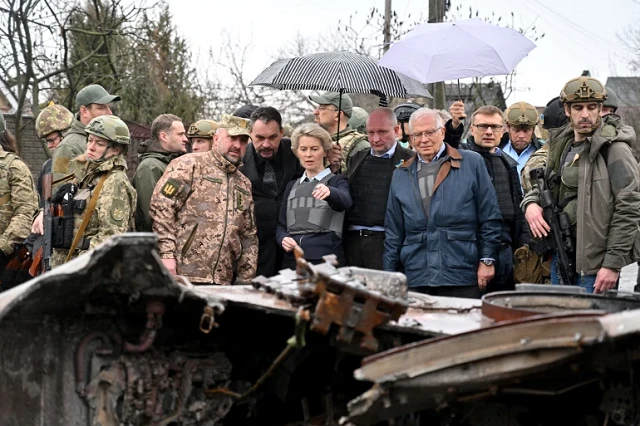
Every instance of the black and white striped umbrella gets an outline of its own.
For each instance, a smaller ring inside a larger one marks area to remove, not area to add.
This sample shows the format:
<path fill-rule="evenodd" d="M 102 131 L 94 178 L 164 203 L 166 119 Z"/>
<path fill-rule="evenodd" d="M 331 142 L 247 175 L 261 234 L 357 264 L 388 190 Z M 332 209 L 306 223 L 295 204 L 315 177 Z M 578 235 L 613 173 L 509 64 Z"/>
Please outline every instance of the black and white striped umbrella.
<path fill-rule="evenodd" d="M 343 51 L 336 51 L 279 60 L 267 68 L 255 79 L 249 84 L 272 87 L 281 90 L 319 90 L 349 93 L 358 93 L 373 94 L 381 97 L 390 96 L 402 98 L 415 97 L 421 97 L 432 98 L 425 85 L 415 80 L 393 70 L 379 66 L 374 59 L 364 55 Z"/>

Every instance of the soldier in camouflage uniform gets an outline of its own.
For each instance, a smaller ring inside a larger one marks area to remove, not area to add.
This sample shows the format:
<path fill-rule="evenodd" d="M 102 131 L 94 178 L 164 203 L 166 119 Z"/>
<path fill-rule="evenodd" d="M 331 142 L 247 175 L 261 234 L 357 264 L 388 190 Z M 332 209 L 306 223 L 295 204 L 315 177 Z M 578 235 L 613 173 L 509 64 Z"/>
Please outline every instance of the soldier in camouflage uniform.
<path fill-rule="evenodd" d="M 115 235 L 132 230 L 134 225 L 133 218 L 136 206 L 136 192 L 130 183 L 126 173 L 126 152 L 130 143 L 130 134 L 126 125 L 120 118 L 110 115 L 93 118 L 85 129 L 88 134 L 86 153 L 72 160 L 69 164 L 69 169 L 73 173 L 66 177 L 58 191 L 53 195 L 52 200 L 60 200 L 64 193 L 73 193 L 73 235 L 64 237 L 66 248 L 54 246 L 54 251 L 51 261 L 52 266 L 57 266 L 87 250 L 93 249 L 98 245 Z M 94 202 L 96 207 L 91 215 L 83 235 L 77 235 L 85 216 Z M 77 238 L 79 242 L 73 256 L 68 256 L 71 240 Z M 101 181 L 104 185 L 96 195 Z"/>
<path fill-rule="evenodd" d="M 187 137 L 190 142 L 192 152 L 205 152 L 212 149 L 213 137 L 219 125 L 215 121 L 209 120 L 200 120 L 190 125 L 187 133 Z"/>
<path fill-rule="evenodd" d="M 13 253 L 16 245 L 21 244 L 29 234 L 32 220 L 38 209 L 38 199 L 30 170 L 22 160 L 13 152 L 8 151 L 16 140 L 6 128 L 4 117 L 0 113 L 0 270 L 4 264 L 7 256 Z"/>
<path fill-rule="evenodd" d="M 109 104 L 120 100 L 119 96 L 110 95 L 101 85 L 93 84 L 86 87 L 79 91 L 76 97 L 76 104 L 79 110 L 64 138 L 56 150 L 53 155 L 52 169 L 54 182 L 54 190 L 57 186 L 56 181 L 65 177 L 68 173 L 67 168 L 71 160 L 85 153 L 88 133 L 84 129 L 92 119 L 104 115 L 110 115 L 112 114 Z"/>
<path fill-rule="evenodd" d="M 253 278 L 256 272 L 258 249 L 258 241 L 254 215 L 254 206 L 249 179 L 239 172 L 238 168 L 246 151 L 250 134 L 248 120 L 224 114 L 214 138 L 214 150 L 202 153 L 187 154 L 171 162 L 155 189 L 151 201 L 150 214 L 153 221 L 153 230 L 158 236 L 159 253 L 164 264 L 171 273 L 186 276 L 192 283 L 230 285 L 236 280 L 246 282 Z"/>
<path fill-rule="evenodd" d="M 349 124 L 349 120 L 353 113 L 353 104 L 349 95 L 335 92 L 328 92 L 321 95 L 313 95 L 308 98 L 319 105 L 314 112 L 314 121 L 326 130 L 332 135 L 332 140 L 338 144 L 334 149 L 341 152 L 341 156 L 330 155 L 329 158 L 332 172 L 346 174 L 351 160 L 356 153 L 362 150 L 369 149 L 370 145 L 367 140 L 367 136 L 352 128 Z"/>

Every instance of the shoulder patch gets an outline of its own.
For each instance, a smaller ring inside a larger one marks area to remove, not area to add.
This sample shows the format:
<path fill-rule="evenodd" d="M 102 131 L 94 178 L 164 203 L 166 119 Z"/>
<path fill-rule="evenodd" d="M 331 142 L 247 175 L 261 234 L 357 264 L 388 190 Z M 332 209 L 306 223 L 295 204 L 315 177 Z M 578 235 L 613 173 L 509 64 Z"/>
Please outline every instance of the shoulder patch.
<path fill-rule="evenodd" d="M 125 219 L 125 215 L 126 205 L 124 200 L 118 199 L 117 198 L 112 200 L 112 204 L 110 213 L 110 217 L 114 223 L 119 224 Z"/>
<path fill-rule="evenodd" d="M 178 181 L 172 178 L 171 178 L 167 180 L 167 181 L 163 186 L 161 190 L 161 194 L 168 198 L 174 198 L 179 192 L 180 186 L 181 188 L 181 183 Z"/>

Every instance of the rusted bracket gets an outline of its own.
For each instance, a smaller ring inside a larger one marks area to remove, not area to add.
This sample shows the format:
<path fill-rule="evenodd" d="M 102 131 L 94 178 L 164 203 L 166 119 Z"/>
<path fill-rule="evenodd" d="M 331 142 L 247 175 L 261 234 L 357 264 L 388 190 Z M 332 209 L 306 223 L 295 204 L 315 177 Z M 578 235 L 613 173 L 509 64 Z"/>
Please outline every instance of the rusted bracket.
<path fill-rule="evenodd" d="M 378 343 L 373 334 L 373 328 L 392 320 L 397 321 L 406 311 L 409 305 L 403 301 L 389 298 L 371 291 L 364 287 L 354 285 L 348 282 L 340 282 L 339 277 L 333 277 L 320 273 L 314 278 L 315 284 L 315 293 L 318 297 L 313 319 L 310 326 L 311 330 L 323 334 L 327 334 L 332 324 L 339 325 L 338 340 L 341 342 L 351 344 L 357 332 L 362 335 L 361 348 L 374 352 L 378 350 Z"/>

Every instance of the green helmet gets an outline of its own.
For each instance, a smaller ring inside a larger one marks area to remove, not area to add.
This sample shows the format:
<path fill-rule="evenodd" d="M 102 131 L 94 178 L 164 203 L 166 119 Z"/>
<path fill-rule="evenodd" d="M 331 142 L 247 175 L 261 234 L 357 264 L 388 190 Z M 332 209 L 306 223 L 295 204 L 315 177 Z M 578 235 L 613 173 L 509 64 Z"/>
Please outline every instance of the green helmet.
<path fill-rule="evenodd" d="M 36 132 L 39 138 L 43 138 L 47 135 L 54 132 L 61 132 L 66 130 L 71 126 L 74 116 L 68 109 L 61 105 L 49 105 L 41 111 L 36 120 Z"/>
<path fill-rule="evenodd" d="M 533 127 L 539 123 L 539 115 L 537 109 L 531 104 L 524 102 L 519 102 L 512 105 L 505 111 L 506 123 L 513 126 L 526 126 Z"/>
<path fill-rule="evenodd" d="M 104 115 L 92 119 L 84 130 L 88 133 L 104 139 L 116 144 L 130 145 L 130 133 L 126 124 L 118 117 L 111 115 Z"/>
<path fill-rule="evenodd" d="M 201 138 L 212 138 L 219 126 L 215 121 L 209 120 L 199 120 L 189 126 L 187 133 L 187 137 L 190 138 L 198 137 Z"/>
<path fill-rule="evenodd" d="M 595 78 L 587 76 L 580 76 L 582 77 L 574 78 L 565 84 L 560 94 L 561 101 L 564 103 L 589 102 L 589 101 L 602 102 L 607 99 L 607 95 L 606 90 L 603 84 Z"/>
<path fill-rule="evenodd" d="M 607 97 L 603 104 L 604 107 L 608 107 L 613 108 L 614 112 L 618 109 L 619 105 L 619 101 L 616 94 L 615 93 L 612 89 L 606 88 L 606 91 Z"/>

